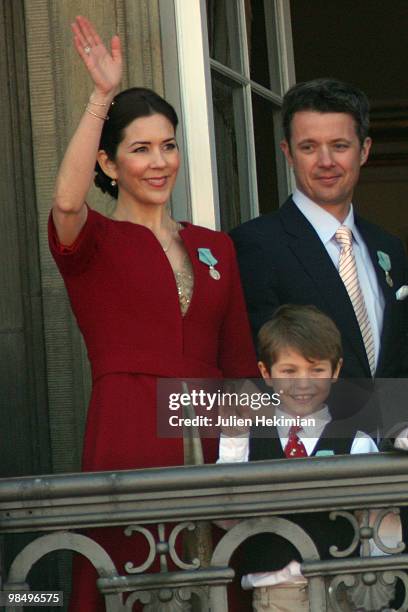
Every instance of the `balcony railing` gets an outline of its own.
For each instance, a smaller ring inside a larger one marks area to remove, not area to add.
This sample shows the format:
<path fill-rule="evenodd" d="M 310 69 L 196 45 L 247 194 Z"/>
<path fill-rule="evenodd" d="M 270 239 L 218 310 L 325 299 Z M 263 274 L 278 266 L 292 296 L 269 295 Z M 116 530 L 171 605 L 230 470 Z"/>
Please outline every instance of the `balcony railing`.
<path fill-rule="evenodd" d="M 408 506 L 408 457 L 395 454 L 375 454 L 269 461 L 230 465 L 209 465 L 126 471 L 70 474 L 0 479 L 0 533 L 38 532 L 38 536 L 15 557 L 7 576 L 2 576 L 2 590 L 28 590 L 27 576 L 32 566 L 49 552 L 64 549 L 80 552 L 92 562 L 100 574 L 96 584 L 104 596 L 108 612 L 130 612 L 134 601 L 141 601 L 147 610 L 197 610 L 223 612 L 228 611 L 227 586 L 235 576 L 229 562 L 236 548 L 247 538 L 258 533 L 273 532 L 291 541 L 300 552 L 303 560 L 302 571 L 309 581 L 309 596 L 313 612 L 326 611 L 329 600 L 333 610 L 341 610 L 337 601 L 338 587 L 345 589 L 354 609 L 387 610 L 398 577 L 408 594 L 407 568 L 408 558 L 403 545 L 390 549 L 380 540 L 378 529 L 382 518 L 389 512 L 398 513 L 399 506 Z M 344 551 L 333 551 L 332 559 L 320 560 L 316 545 L 301 528 L 279 515 L 333 510 L 348 519 L 355 534 L 346 553 L 361 547 L 362 557 L 345 558 Z M 74 531 L 79 528 L 117 526 L 144 533 L 149 545 L 148 560 L 138 573 L 128 572 L 116 567 L 106 551 L 86 535 Z M 182 532 L 204 521 L 232 519 L 241 520 L 218 541 L 207 567 L 180 559 L 176 543 Z M 370 557 L 368 538 L 373 538 L 384 555 Z M 368 526 L 368 509 L 380 509 L 375 525 Z M 147 567 L 158 555 L 161 571 L 154 573 L 146 572 Z M 168 540 L 164 540 L 163 524 L 173 524 Z M 408 610 L 408 596 L 404 595 L 399 610 Z M 177 569 L 169 572 L 167 562 L 170 558 Z M 159 543 L 152 535 L 158 529 Z M 18 609 L 8 606 L 7 612 Z M 324 588 L 329 581 L 331 588 Z"/>

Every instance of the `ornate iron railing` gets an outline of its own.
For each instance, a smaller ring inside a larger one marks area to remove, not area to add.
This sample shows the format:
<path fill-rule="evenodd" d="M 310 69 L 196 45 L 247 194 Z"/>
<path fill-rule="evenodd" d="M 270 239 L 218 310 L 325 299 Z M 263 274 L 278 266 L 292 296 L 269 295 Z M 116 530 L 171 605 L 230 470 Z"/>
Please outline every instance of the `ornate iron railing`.
<path fill-rule="evenodd" d="M 4 479 L 0 481 L 0 533 L 38 532 L 38 536 L 15 557 L 7 576 L 2 576 L 3 590 L 28 590 L 27 576 L 32 566 L 49 552 L 64 549 L 80 552 L 88 558 L 99 571 L 98 587 L 104 596 L 108 612 L 130 612 L 135 601 L 143 602 L 146 610 L 174 611 L 195 609 L 216 612 L 228 611 L 227 586 L 235 575 L 229 563 L 233 553 L 248 536 L 270 531 L 292 541 L 303 557 L 302 572 L 309 580 L 309 595 L 313 612 L 326 611 L 329 600 L 333 610 L 341 610 L 336 598 L 339 586 L 346 591 L 355 609 L 378 610 L 387 609 L 397 577 L 401 580 L 407 593 L 408 554 L 404 553 L 404 545 L 387 548 L 378 535 L 379 524 L 388 512 L 398 513 L 398 507 L 408 505 L 408 457 L 394 454 L 376 454 L 258 462 L 234 465 L 209 465 L 126 471 L 57 475 Z M 314 542 L 303 530 L 282 515 L 330 510 L 348 519 L 355 535 L 347 551 L 333 551 L 330 560 L 321 560 Z M 149 545 L 148 559 L 140 568 L 117 568 L 102 547 L 86 535 L 74 531 L 79 528 L 117 526 L 143 533 Z M 241 520 L 218 541 L 207 568 L 200 565 L 196 559 L 188 563 L 180 557 L 176 543 L 182 531 L 193 528 L 202 521 L 233 519 Z M 383 556 L 370 557 L 368 538 L 374 538 Z M 373 527 L 368 526 L 368 509 L 381 509 Z M 160 560 L 160 571 L 152 574 L 146 571 L 157 556 Z M 362 557 L 345 558 L 345 554 L 362 545 Z M 399 610 L 408 610 L 408 595 L 404 595 Z M 166 540 L 163 525 L 174 524 Z M 167 562 L 170 558 L 177 569 L 169 572 Z M 153 535 L 152 527 L 159 532 L 158 542 Z M 326 590 L 325 583 L 332 587 Z"/>

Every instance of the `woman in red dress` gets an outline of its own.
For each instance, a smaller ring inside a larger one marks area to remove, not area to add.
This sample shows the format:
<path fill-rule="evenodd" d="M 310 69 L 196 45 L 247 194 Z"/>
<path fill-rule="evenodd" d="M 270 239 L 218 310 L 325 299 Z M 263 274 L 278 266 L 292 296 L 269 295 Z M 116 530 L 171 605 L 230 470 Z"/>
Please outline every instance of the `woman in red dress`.
<path fill-rule="evenodd" d="M 136 88 L 117 93 L 122 71 L 120 39 L 113 36 L 110 54 L 90 22 L 81 16 L 72 25 L 75 46 L 94 83 L 94 88 L 85 111 L 67 149 L 58 174 L 49 226 L 50 248 L 65 282 L 74 313 L 85 340 L 92 369 L 93 385 L 84 443 L 83 470 L 90 471 L 181 465 L 184 461 L 182 439 L 157 438 L 156 383 L 158 377 L 189 378 L 249 377 L 258 375 L 232 242 L 225 234 L 173 220 L 166 207 L 176 179 L 180 161 L 176 137 L 177 117 L 173 107 L 151 90 Z M 95 589 L 96 572 L 87 564 L 76 564 L 71 610 L 104 611 L 103 601 Z M 113 558 L 119 573 L 125 573 L 124 563 L 131 560 L 136 565 L 143 560 L 134 558 L 134 544 L 118 529 L 103 529 L 92 534 Z M 85 199 L 93 177 L 97 186 L 117 199 L 111 219 L 90 209 Z M 215 439 L 204 447 L 205 461 L 215 461 Z"/>

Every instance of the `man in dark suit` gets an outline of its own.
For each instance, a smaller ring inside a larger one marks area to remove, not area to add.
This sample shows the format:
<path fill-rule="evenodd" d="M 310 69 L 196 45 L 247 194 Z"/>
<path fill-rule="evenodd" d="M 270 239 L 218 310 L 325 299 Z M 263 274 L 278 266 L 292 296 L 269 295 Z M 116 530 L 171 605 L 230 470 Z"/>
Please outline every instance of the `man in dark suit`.
<path fill-rule="evenodd" d="M 240 226 L 231 233 L 236 246 L 247 304 L 254 335 L 282 303 L 313 304 L 332 318 L 341 332 L 344 358 L 342 377 L 366 380 L 364 385 L 361 381 L 344 381 L 344 386 L 334 385 L 335 395 L 331 404 L 336 418 L 351 416 L 361 424 L 360 429 L 375 433 L 382 420 L 376 399 L 371 403 L 368 380 L 374 377 L 403 377 L 408 375 L 408 298 L 408 265 L 403 246 L 400 240 L 355 214 L 352 202 L 361 167 L 367 160 L 371 144 L 368 134 L 369 106 L 365 94 L 356 88 L 332 79 L 320 79 L 296 85 L 285 94 L 282 111 L 285 140 L 280 145 L 296 178 L 296 190 L 277 212 L 254 219 Z M 347 254 L 349 261 L 346 271 L 342 265 L 345 248 L 340 237 L 342 232 L 349 232 L 351 244 Z M 408 515 L 402 508 L 404 540 L 408 540 Z M 384 428 L 401 421 L 401 415 L 395 412 Z M 381 412 L 385 416 L 396 407 L 386 401 Z M 355 272 L 352 288 L 349 282 L 350 268 Z"/>
<path fill-rule="evenodd" d="M 233 230 L 231 234 L 236 246 L 251 324 L 255 336 L 261 325 L 271 317 L 278 306 L 284 303 L 313 304 L 331 317 L 341 331 L 344 355 L 343 378 L 398 377 L 408 375 L 408 300 L 401 299 L 408 291 L 408 266 L 402 241 L 355 214 L 352 202 L 354 189 L 359 177 L 360 168 L 367 160 L 371 144 L 368 134 L 369 106 L 365 94 L 356 88 L 333 79 L 319 79 L 291 87 L 283 99 L 283 120 L 285 139 L 280 146 L 296 178 L 296 190 L 277 212 L 254 219 Z M 353 287 L 347 279 L 347 262 L 339 263 L 344 256 L 349 258 L 355 274 Z M 340 239 L 341 231 L 348 233 L 351 242 L 348 251 Z"/>

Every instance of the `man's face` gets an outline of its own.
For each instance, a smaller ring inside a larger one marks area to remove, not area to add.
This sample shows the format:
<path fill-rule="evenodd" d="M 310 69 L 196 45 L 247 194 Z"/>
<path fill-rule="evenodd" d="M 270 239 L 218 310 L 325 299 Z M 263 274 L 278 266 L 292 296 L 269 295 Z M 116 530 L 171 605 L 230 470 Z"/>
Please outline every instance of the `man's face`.
<path fill-rule="evenodd" d="M 343 220 L 347 213 L 352 199 L 354 189 L 359 177 L 360 167 L 366 162 L 371 144 L 371 138 L 366 138 L 362 147 L 356 133 L 354 117 L 345 113 L 323 113 L 312 111 L 302 111 L 294 114 L 291 125 L 291 137 L 290 148 L 287 141 L 281 142 L 281 147 L 289 164 L 293 168 L 298 189 L 317 204 L 335 216 L 344 215 Z"/>

